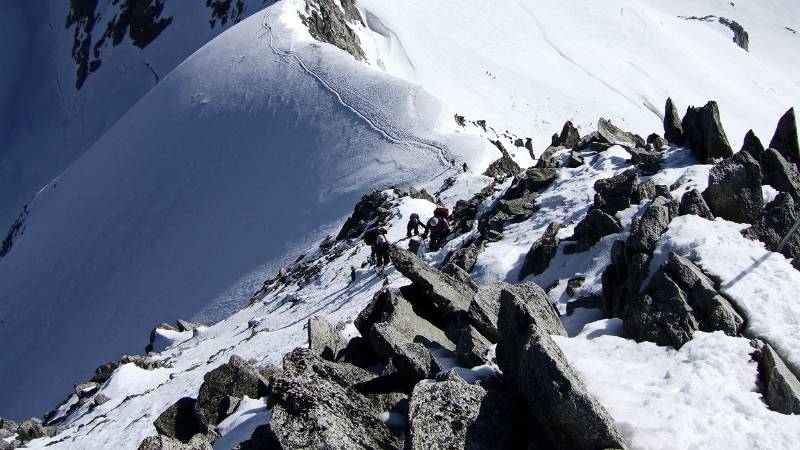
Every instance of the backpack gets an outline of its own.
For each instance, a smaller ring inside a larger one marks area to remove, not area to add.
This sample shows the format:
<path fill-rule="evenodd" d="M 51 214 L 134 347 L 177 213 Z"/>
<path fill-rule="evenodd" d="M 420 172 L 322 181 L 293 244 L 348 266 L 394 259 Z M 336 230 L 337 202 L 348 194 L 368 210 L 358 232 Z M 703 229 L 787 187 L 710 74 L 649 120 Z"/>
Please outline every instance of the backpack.
<path fill-rule="evenodd" d="M 379 234 L 376 239 L 376 244 L 377 246 L 382 248 L 387 247 L 389 246 L 389 242 L 385 235 L 386 234 Z"/>
<path fill-rule="evenodd" d="M 371 228 L 373 229 L 368 229 L 364 234 L 363 239 L 366 244 L 370 246 L 374 245 L 375 244 L 377 239 L 380 234 L 380 232 L 378 228 Z"/>
<path fill-rule="evenodd" d="M 449 209 L 442 207 L 437 207 L 434 211 L 434 216 L 440 217 L 449 220 L 450 218 L 450 214 Z"/>

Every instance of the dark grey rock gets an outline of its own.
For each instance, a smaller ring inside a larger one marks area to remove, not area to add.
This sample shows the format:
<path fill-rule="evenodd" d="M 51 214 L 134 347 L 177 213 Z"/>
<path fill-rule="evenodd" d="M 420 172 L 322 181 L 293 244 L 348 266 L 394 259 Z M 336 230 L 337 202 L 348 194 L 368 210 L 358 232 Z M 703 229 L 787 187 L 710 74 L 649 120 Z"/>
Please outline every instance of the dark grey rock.
<path fill-rule="evenodd" d="M 580 142 L 581 138 L 580 134 L 571 121 L 566 121 L 559 136 L 554 135 L 554 138 L 551 143 L 551 146 L 558 147 L 575 148 Z"/>
<path fill-rule="evenodd" d="M 707 332 L 720 330 L 731 336 L 738 336 L 744 325 L 744 320 L 736 311 L 731 303 L 717 291 L 713 281 L 704 274 L 701 269 L 687 259 L 671 251 L 668 257 L 665 269 L 670 277 L 686 295 L 688 303 L 693 308 L 693 314 L 698 322 L 699 329 Z"/>
<path fill-rule="evenodd" d="M 765 149 L 759 138 L 755 134 L 753 130 L 749 130 L 747 134 L 745 135 L 742 147 L 740 151 L 744 151 L 749 153 L 755 160 L 760 162 L 763 153 Z"/>
<path fill-rule="evenodd" d="M 474 267 L 477 261 L 478 256 L 485 250 L 485 244 L 482 242 L 477 243 L 471 242 L 469 244 L 454 252 L 447 262 L 459 267 L 469 273 Z M 452 269 L 448 270 L 442 270 L 446 273 L 452 275 Z"/>
<path fill-rule="evenodd" d="M 283 450 L 269 423 L 264 425 L 259 425 L 253 432 L 250 438 L 234 447 L 234 450 Z"/>
<path fill-rule="evenodd" d="M 99 387 L 98 383 L 89 381 L 91 382 L 82 383 L 75 386 L 74 391 L 76 395 L 80 398 L 85 398 L 90 397 L 96 393 Z"/>
<path fill-rule="evenodd" d="M 701 194 L 697 189 L 692 189 L 684 194 L 681 199 L 679 207 L 679 215 L 693 214 L 709 220 L 714 220 L 714 216 Z"/>
<path fill-rule="evenodd" d="M 759 369 L 759 375 L 764 386 L 766 402 L 772 410 L 785 414 L 800 414 L 800 382 L 797 378 L 789 369 L 781 358 L 769 344 L 765 344 L 760 348 Z"/>
<path fill-rule="evenodd" d="M 661 235 L 665 232 L 673 218 L 678 215 L 678 202 L 664 197 L 656 197 L 649 205 L 641 217 L 634 217 L 631 223 L 631 231 L 626 244 L 629 249 L 634 252 L 652 254 Z"/>
<path fill-rule="evenodd" d="M 672 99 L 668 98 L 666 101 L 664 120 L 664 138 L 670 143 L 681 146 L 684 142 L 682 124 L 676 107 Z"/>
<path fill-rule="evenodd" d="M 409 188 L 408 196 L 414 199 L 423 199 L 428 201 L 432 203 L 436 203 L 434 197 L 424 189 L 418 190 L 413 187 Z"/>
<path fill-rule="evenodd" d="M 579 275 L 568 280 L 567 285 L 566 292 L 569 297 L 574 297 L 585 281 L 585 276 Z"/>
<path fill-rule="evenodd" d="M 153 422 L 158 434 L 174 438 L 184 443 L 188 443 L 195 434 L 205 434 L 206 430 L 195 413 L 195 409 L 196 399 L 185 397 L 179 400 L 159 415 L 159 417 Z"/>
<path fill-rule="evenodd" d="M 667 142 L 663 137 L 655 133 L 652 133 L 647 137 L 646 142 L 648 146 L 652 146 L 652 149 L 656 151 L 660 151 L 669 144 Z M 675 117 L 677 120 L 677 115 Z"/>
<path fill-rule="evenodd" d="M 9 419 L 4 418 L 0 417 L 0 429 L 6 430 L 15 433 L 19 425 L 16 422 Z"/>
<path fill-rule="evenodd" d="M 548 267 L 550 262 L 557 252 L 559 244 L 557 236 L 558 233 L 564 226 L 558 222 L 554 222 L 549 225 L 540 238 L 535 241 L 527 253 L 519 274 L 519 280 L 521 281 L 531 274 L 537 275 L 543 273 Z"/>
<path fill-rule="evenodd" d="M 650 148 L 626 148 L 631 155 L 630 162 L 638 167 L 643 175 L 652 175 L 656 173 L 660 170 L 661 162 L 660 164 L 662 154 Z"/>
<path fill-rule="evenodd" d="M 11 435 L 6 436 L 5 434 L 4 436 L 5 431 L 3 430 L 4 431 L 0 431 L 0 450 L 14 450 L 17 448 L 16 445 L 16 441 L 13 440 L 9 441 L 5 440 L 7 437 L 11 437 Z"/>
<path fill-rule="evenodd" d="M 788 233 L 797 219 L 796 204 L 790 195 L 785 193 L 780 193 L 774 200 L 767 205 L 756 223 L 743 233 L 745 237 L 763 242 L 768 250 L 781 253 L 788 258 L 793 258 L 792 265 L 800 271 L 800 233 L 794 233 L 784 244 L 781 249 L 780 245 L 783 239 Z"/>
<path fill-rule="evenodd" d="M 694 333 L 700 328 L 690 308 L 685 294 L 678 286 L 661 268 L 651 279 L 646 292 L 633 298 L 625 307 L 623 324 L 625 336 L 640 341 L 650 341 L 663 346 L 672 346 L 678 349 L 691 339 Z"/>
<path fill-rule="evenodd" d="M 32 418 L 20 423 L 16 431 L 18 438 L 22 443 L 26 443 L 32 440 L 49 436 L 47 430 L 39 420 Z"/>
<path fill-rule="evenodd" d="M 555 146 L 550 146 L 544 151 L 537 162 L 535 166 L 537 168 L 556 168 L 560 167 L 560 160 L 557 156 L 558 153 L 564 151 L 567 147 Z"/>
<path fill-rule="evenodd" d="M 582 166 L 584 163 L 584 158 L 578 155 L 576 155 L 573 151 L 567 161 L 567 167 L 572 168 L 576 168 Z"/>
<path fill-rule="evenodd" d="M 649 267 L 650 255 L 642 253 L 633 252 L 628 250 L 624 241 L 617 240 L 613 244 L 610 257 L 611 263 L 605 270 L 602 276 L 603 298 L 603 307 L 604 313 L 608 318 L 621 317 L 630 299 L 639 294 L 642 283 L 649 273 Z"/>
<path fill-rule="evenodd" d="M 769 147 L 778 150 L 785 159 L 795 164 L 800 164 L 800 145 L 798 142 L 798 135 L 794 109 L 790 108 L 780 119 L 770 143 Z"/>
<path fill-rule="evenodd" d="M 491 342 L 495 343 L 499 340 L 498 326 L 501 298 L 503 296 L 514 296 L 525 307 L 526 321 L 537 323 L 550 334 L 566 336 L 566 332 L 556 311 L 550 303 L 549 297 L 540 287 L 533 283 L 526 283 L 515 285 L 499 282 L 480 287 L 471 304 L 468 313 L 468 317 L 477 330 Z"/>
<path fill-rule="evenodd" d="M 764 151 L 760 160 L 763 179 L 763 183 L 771 186 L 777 190 L 783 192 L 790 194 L 795 201 L 800 200 L 800 174 L 795 164 L 788 161 L 775 149 L 770 148 Z"/>
<path fill-rule="evenodd" d="M 465 324 L 461 328 L 456 347 L 456 354 L 459 364 L 463 367 L 473 367 L 487 363 L 486 355 L 492 344 L 482 335 L 478 332 L 476 328 L 469 324 Z"/>
<path fill-rule="evenodd" d="M 176 439 L 161 435 L 148 437 L 144 439 L 138 448 L 138 450 L 213 450 L 213 448 L 207 437 L 201 434 L 197 434 L 187 443 L 183 443 Z"/>
<path fill-rule="evenodd" d="M 641 147 L 645 147 L 646 143 L 641 137 L 633 133 L 624 131 L 612 124 L 610 120 L 602 118 L 599 118 L 597 126 L 597 131 L 600 136 L 605 142 L 616 145 L 620 145 L 628 148 Z"/>
<path fill-rule="evenodd" d="M 95 396 L 93 401 L 96 406 L 99 406 L 104 404 L 108 402 L 110 399 L 109 397 L 102 393 L 100 393 Z"/>
<path fill-rule="evenodd" d="M 450 316 L 467 310 L 475 292 L 470 285 L 431 267 L 414 254 L 394 246 L 390 250 L 390 259 L 397 270 L 423 291 L 433 302 L 443 315 Z"/>
<path fill-rule="evenodd" d="M 624 172 L 609 178 L 599 180 L 593 185 L 596 193 L 594 199 L 594 207 L 604 212 L 609 215 L 613 215 L 617 212 L 627 208 L 631 203 L 631 198 L 634 190 L 638 183 L 638 176 L 634 170 L 630 169 Z"/>
<path fill-rule="evenodd" d="M 529 410 L 534 412 L 533 417 L 542 433 L 546 436 L 551 448 L 580 449 L 627 448 L 627 444 L 607 411 L 591 394 L 548 333 L 530 320 L 525 305 L 513 296 L 504 296 L 501 302 L 499 325 L 500 337 L 497 347 L 497 362 L 503 373 L 503 379 L 513 390 L 525 399 Z"/>
<path fill-rule="evenodd" d="M 409 385 L 413 385 L 420 380 L 433 377 L 443 369 L 427 348 L 419 342 L 409 342 L 399 330 L 386 323 L 377 323 L 371 328 L 369 340 L 378 355 L 389 359 L 403 380 Z"/>
<path fill-rule="evenodd" d="M 709 186 L 703 193 L 703 197 L 715 217 L 720 217 L 730 221 L 742 223 L 755 223 L 764 206 L 762 194 L 762 175 L 758 164 L 747 152 L 739 152 L 731 158 L 726 159 L 720 162 L 712 168 L 709 174 Z"/>
<path fill-rule="evenodd" d="M 446 381 L 436 382 L 422 381 L 414 387 L 409 408 L 409 442 L 405 448 L 412 450 L 445 449 L 486 449 L 493 448 L 502 449 L 525 448 L 524 425 L 512 395 L 484 389 L 467 383 L 457 377 Z"/>
<path fill-rule="evenodd" d="M 568 302 L 566 306 L 567 317 L 568 316 L 572 315 L 576 309 L 580 308 L 587 309 L 602 309 L 603 305 L 603 297 L 595 294 L 594 294 L 579 298 L 573 301 Z"/>
<path fill-rule="evenodd" d="M 403 288 L 409 295 L 404 295 L 402 290 L 383 290 L 376 294 L 370 304 L 356 317 L 355 324 L 363 336 L 367 338 L 371 346 L 382 361 L 386 363 L 391 362 L 408 385 L 412 386 L 421 379 L 434 376 L 441 368 L 427 348 L 441 348 L 455 352 L 456 345 L 441 328 L 437 327 L 433 322 L 440 322 L 440 316 L 421 292 L 415 293 L 416 287 Z"/>
<path fill-rule="evenodd" d="M 377 416 L 382 412 L 374 404 L 353 386 L 375 379 L 369 372 L 348 365 L 338 364 L 321 359 L 306 349 L 296 349 L 284 357 L 282 374 L 275 379 L 272 387 L 275 400 L 270 426 L 281 448 L 333 449 L 373 448 L 377 449 L 400 448 L 402 443 Z"/>
<path fill-rule="evenodd" d="M 522 170 L 507 151 L 499 140 L 495 141 L 491 141 L 502 154 L 500 158 L 492 163 L 490 165 L 483 174 L 483 175 L 495 178 L 502 177 L 510 177 L 516 175 Z"/>
<path fill-rule="evenodd" d="M 723 128 L 720 120 L 717 102 L 711 101 L 701 108 L 689 107 L 682 121 L 682 126 L 685 146 L 691 149 L 696 158 L 702 163 L 710 163 L 716 159 L 730 157 L 733 152 Z"/>
<path fill-rule="evenodd" d="M 334 0 L 317 0 L 313 2 L 306 1 L 305 14 L 299 14 L 302 22 L 308 28 L 309 32 L 314 39 L 331 44 L 351 54 L 356 60 L 363 61 L 367 58 L 361 46 L 360 39 L 348 22 L 358 22 L 363 24 L 360 14 L 353 4 L 352 0 L 343 1 L 341 9 Z"/>
<path fill-rule="evenodd" d="M 645 201 L 654 199 L 656 195 L 656 186 L 652 179 L 638 184 L 634 189 L 632 193 L 630 198 L 631 204 L 640 204 Z"/>
<path fill-rule="evenodd" d="M 353 213 L 346 221 L 337 235 L 335 240 L 352 239 L 360 237 L 367 229 L 372 224 L 385 222 L 391 213 L 391 203 L 387 196 L 381 191 L 377 190 L 369 194 L 364 195 L 354 207 Z"/>
<path fill-rule="evenodd" d="M 719 17 L 718 20 L 719 23 L 729 28 L 733 33 L 733 42 L 738 46 L 744 50 L 749 52 L 749 36 L 741 24 L 731 19 L 728 19 L 724 17 Z"/>
<path fill-rule="evenodd" d="M 195 408 L 199 418 L 205 426 L 215 426 L 226 418 L 224 401 L 227 396 L 233 396 L 241 398 L 245 396 L 256 399 L 266 396 L 269 392 L 267 382 L 253 366 L 236 355 L 232 355 L 228 362 L 206 373 L 198 394 Z"/>
<path fill-rule="evenodd" d="M 340 353 L 347 345 L 343 338 L 325 318 L 320 316 L 314 316 L 308 319 L 307 329 L 309 349 L 317 355 L 325 359 L 333 361 L 337 359 Z"/>
<path fill-rule="evenodd" d="M 598 209 L 592 209 L 582 221 L 577 224 L 574 230 L 573 236 L 567 239 L 577 241 L 576 243 L 567 245 L 564 250 L 564 254 L 569 254 L 581 252 L 588 250 L 603 238 L 608 235 L 621 232 L 623 228 L 615 218 Z"/>
<path fill-rule="evenodd" d="M 176 322 L 178 331 L 182 332 L 189 331 L 193 331 L 194 329 L 203 325 L 199 323 L 187 321 L 179 319 Z"/>

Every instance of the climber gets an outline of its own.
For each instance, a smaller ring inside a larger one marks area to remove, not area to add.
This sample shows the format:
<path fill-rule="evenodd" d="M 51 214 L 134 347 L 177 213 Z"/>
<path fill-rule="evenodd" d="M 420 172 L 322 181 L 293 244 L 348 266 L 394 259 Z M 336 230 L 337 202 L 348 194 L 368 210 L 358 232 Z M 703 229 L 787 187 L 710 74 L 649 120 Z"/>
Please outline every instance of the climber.
<path fill-rule="evenodd" d="M 466 162 L 464 162 L 462 168 L 464 173 L 468 172 L 468 166 Z"/>
<path fill-rule="evenodd" d="M 374 251 L 377 257 L 376 262 L 376 268 L 378 272 L 382 272 L 384 267 L 388 265 L 390 261 L 389 256 L 389 252 L 390 244 L 386 236 L 387 232 L 384 228 L 380 228 L 380 232 L 376 238 L 375 249 Z"/>
<path fill-rule="evenodd" d="M 407 227 L 407 238 L 411 238 L 413 231 L 413 235 L 419 235 L 419 227 L 425 228 L 425 226 L 421 223 L 419 215 L 416 213 L 412 213 L 408 222 Z"/>
<path fill-rule="evenodd" d="M 448 221 L 443 217 L 433 216 L 427 223 L 426 230 L 423 234 L 423 239 L 428 237 L 430 234 L 430 241 L 429 246 L 430 250 L 435 251 L 439 250 L 443 246 L 450 231 L 450 226 Z"/>

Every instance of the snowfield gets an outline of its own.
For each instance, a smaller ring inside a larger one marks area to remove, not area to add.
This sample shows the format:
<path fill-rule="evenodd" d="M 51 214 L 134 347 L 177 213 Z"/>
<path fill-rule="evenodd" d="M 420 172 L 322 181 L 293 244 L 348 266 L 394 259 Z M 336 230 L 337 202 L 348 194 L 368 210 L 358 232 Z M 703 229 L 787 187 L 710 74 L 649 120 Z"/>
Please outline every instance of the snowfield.
<path fill-rule="evenodd" d="M 283 0 L 229 28 L 180 63 L 86 149 L 62 174 L 39 190 L 7 256 L 0 258 L 0 417 L 40 416 L 66 398 L 55 413 L 64 430 L 54 437 L 30 441 L 29 448 L 136 449 L 143 438 L 157 434 L 152 422 L 180 397 L 196 397 L 205 374 L 237 355 L 261 368 L 280 364 L 285 353 L 308 344 L 307 319 L 317 315 L 344 326 L 343 337 L 358 335 L 351 322 L 382 287 L 401 287 L 409 282 L 391 267 L 381 274 L 365 264 L 371 250 L 358 239 L 319 245 L 336 232 L 361 196 L 379 188 L 391 199 L 388 240 L 406 247 L 406 223 L 413 212 L 430 218 L 436 205 L 428 200 L 400 197 L 390 187 L 426 189 L 450 209 L 494 182 L 482 173 L 501 153 L 487 139 L 499 140 L 523 168 L 534 164 L 530 154 L 513 140 L 530 136 L 538 156 L 567 119 L 584 135 L 594 130 L 600 117 L 641 136 L 662 132 L 663 101 L 670 95 L 681 109 L 716 99 L 734 152 L 749 128 L 768 144 L 778 119 L 790 106 L 800 106 L 800 36 L 785 28 L 800 28 L 800 3 L 794 1 L 640 0 L 499 0 L 489 5 L 440 0 L 358 1 L 366 26 L 354 26 L 368 60 L 361 63 L 332 45 L 315 41 L 299 17 L 304 0 Z M 773 345 L 795 372 L 800 371 L 800 306 L 793 296 L 800 288 L 800 274 L 785 257 L 741 236 L 746 225 L 688 215 L 675 218 L 659 242 L 649 269 L 652 275 L 672 250 L 686 256 L 719 282 L 720 289 L 746 317 L 745 337 L 699 332 L 679 350 L 623 338 L 622 321 L 604 318 L 601 310 L 580 308 L 566 317 L 568 300 L 603 292 L 601 281 L 614 241 L 628 237 L 633 219 L 646 211 L 647 201 L 616 213 L 623 231 L 606 236 L 584 253 L 565 255 L 563 242 L 545 272 L 524 278 L 543 287 L 561 313 L 568 335 L 553 338 L 591 391 L 607 409 L 633 449 L 791 449 L 800 441 L 800 417 L 777 413 L 766 406 L 749 338 L 757 337 Z M 504 226 L 502 240 L 487 244 L 470 275 L 478 285 L 501 281 L 517 283 L 526 253 L 552 221 L 565 224 L 557 237 L 568 238 L 593 204 L 595 182 L 630 169 L 629 152 L 619 145 L 600 152 L 585 152 L 583 166 L 559 169 L 557 179 L 535 199 L 537 211 L 528 219 Z M 141 354 L 152 326 L 180 318 L 202 320 L 209 325 L 185 332 L 156 330 L 153 345 L 162 367 L 147 371 L 133 364 L 122 364 L 97 391 L 109 401 L 77 407 L 72 385 L 90 379 L 93 368 L 126 354 Z M 639 178 L 668 186 L 676 200 L 691 189 L 705 190 L 711 165 L 699 163 L 686 147 L 665 146 L 659 173 Z M 266 399 L 246 398 L 219 427 L 215 450 L 232 449 L 272 416 Z M 318 275 L 279 286 L 251 305 L 248 300 L 281 266 L 298 271 L 306 264 L 320 267 Z M 737 47 L 728 28 L 678 17 L 708 15 L 737 20 L 750 35 L 750 52 Z M 493 377 L 497 366 L 457 367 L 453 355 L 445 351 L 434 355 L 444 368 L 454 368 L 469 382 Z M 422 258 L 433 266 L 479 233 L 475 227 Z M 512 182 L 505 179 L 478 209 L 482 215 Z M 571 297 L 567 292 L 567 281 L 580 275 L 585 281 Z M 778 191 L 767 185 L 761 194 L 769 201 Z M 389 422 L 405 419 L 387 411 L 380 419 Z M 453 120 L 456 114 L 466 117 L 465 127 Z"/>

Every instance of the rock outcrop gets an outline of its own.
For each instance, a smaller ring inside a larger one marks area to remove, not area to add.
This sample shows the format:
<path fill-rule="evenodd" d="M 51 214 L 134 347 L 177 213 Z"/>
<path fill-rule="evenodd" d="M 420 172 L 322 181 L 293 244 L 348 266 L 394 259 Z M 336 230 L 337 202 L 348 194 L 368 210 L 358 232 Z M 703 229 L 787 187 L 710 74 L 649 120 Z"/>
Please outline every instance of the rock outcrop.
<path fill-rule="evenodd" d="M 796 232 L 783 243 L 784 238 L 798 219 L 796 207 L 796 203 L 788 193 L 779 193 L 777 197 L 767 205 L 755 224 L 743 232 L 745 237 L 763 242 L 768 250 L 778 252 L 789 258 L 793 258 L 792 265 L 800 271 L 800 236 Z"/>
<path fill-rule="evenodd" d="M 340 353 L 347 345 L 339 332 L 335 330 L 332 324 L 323 317 L 319 316 L 314 316 L 308 319 L 307 325 L 309 349 L 316 355 L 328 360 L 333 361 L 337 359 Z"/>
<path fill-rule="evenodd" d="M 713 220 L 714 216 L 709 207 L 703 198 L 701 193 L 696 189 L 692 189 L 684 194 L 681 199 L 679 206 L 679 215 L 683 215 L 692 214 L 709 220 Z"/>
<path fill-rule="evenodd" d="M 353 366 L 339 364 L 323 360 L 306 349 L 296 349 L 284 357 L 282 373 L 274 379 L 272 389 L 275 402 L 270 426 L 281 448 L 345 449 L 362 448 L 388 449 L 401 447 L 401 442 L 378 417 L 380 410 L 363 394 L 356 389 L 356 385 L 373 379 L 374 375 Z"/>
<path fill-rule="evenodd" d="M 557 237 L 558 232 L 563 228 L 563 225 L 557 222 L 552 222 L 546 229 L 540 238 L 533 243 L 526 255 L 518 277 L 520 281 L 532 274 L 537 275 L 543 273 L 548 267 L 550 262 L 557 252 L 559 244 L 559 240 Z"/>
<path fill-rule="evenodd" d="M 483 175 L 495 178 L 504 178 L 516 175 L 518 173 L 522 170 L 514 160 L 499 140 L 493 141 L 492 142 L 501 153 L 501 157 L 492 163 L 490 165 L 483 174 Z"/>
<path fill-rule="evenodd" d="M 644 148 L 646 144 L 645 140 L 636 134 L 622 130 L 611 123 L 611 121 L 607 119 L 602 118 L 598 120 L 597 128 L 597 132 L 602 142 L 614 145 L 619 145 L 628 148 L 634 148 L 639 147 Z"/>
<path fill-rule="evenodd" d="M 517 297 L 506 295 L 501 301 L 499 320 L 500 340 L 497 347 L 497 362 L 503 373 L 504 380 L 517 393 L 525 399 L 528 409 L 533 412 L 533 418 L 548 444 L 548 448 L 578 449 L 627 448 L 627 444 L 607 411 L 590 393 L 576 372 L 571 367 L 562 352 L 545 330 L 538 326 L 534 315 Z"/>
<path fill-rule="evenodd" d="M 684 145 L 689 148 L 701 163 L 710 163 L 717 159 L 732 156 L 733 152 L 723 128 L 720 120 L 717 102 L 711 101 L 699 109 L 690 105 L 682 121 Z"/>
<path fill-rule="evenodd" d="M 634 169 L 629 169 L 619 174 L 609 178 L 598 180 L 594 185 L 595 192 L 594 203 L 594 207 L 611 216 L 620 211 L 630 206 L 633 192 L 638 183 L 638 177 Z"/>
<path fill-rule="evenodd" d="M 191 438 L 188 443 L 184 443 L 176 439 L 161 435 L 148 437 L 144 439 L 138 448 L 138 450 L 213 450 L 213 447 L 206 436 L 199 434 Z"/>
<path fill-rule="evenodd" d="M 526 448 L 525 430 L 520 412 L 511 407 L 515 404 L 511 394 L 485 390 L 480 387 L 468 384 L 457 377 L 453 379 L 439 382 L 423 381 L 417 384 L 413 391 L 409 408 L 409 442 L 406 448 L 413 450 L 444 449 L 487 449 L 492 448 L 503 449 Z"/>
<path fill-rule="evenodd" d="M 176 439 L 184 443 L 188 443 L 196 434 L 205 434 L 207 430 L 196 415 L 195 410 L 196 400 L 189 397 L 185 397 L 180 399 L 161 414 L 153 423 L 159 435 L 165 436 Z"/>
<path fill-rule="evenodd" d="M 578 131 L 574 126 L 571 121 L 567 121 L 562 128 L 560 135 L 554 135 L 550 145 L 553 147 L 558 147 L 575 148 L 580 143 L 581 139 L 580 133 Z"/>
<path fill-rule="evenodd" d="M 227 417 L 228 412 L 224 402 L 229 395 L 241 398 L 245 396 L 256 399 L 266 396 L 269 392 L 267 382 L 252 365 L 236 355 L 232 355 L 228 362 L 205 374 L 204 379 L 199 391 L 195 408 L 197 415 L 202 423 L 207 427 L 215 426 Z"/>
<path fill-rule="evenodd" d="M 444 316 L 448 317 L 467 310 L 475 291 L 471 285 L 431 267 L 415 255 L 394 245 L 390 250 L 390 258 L 396 269 L 415 284 L 429 297 Z"/>
<path fill-rule="evenodd" d="M 732 157 L 722 160 L 712 168 L 709 174 L 709 182 L 708 187 L 703 193 L 703 197 L 715 217 L 720 217 L 730 221 L 742 223 L 754 223 L 760 215 L 764 206 L 762 194 L 762 176 L 759 164 L 746 152 L 739 152 Z"/>
<path fill-rule="evenodd" d="M 664 125 L 664 137 L 667 142 L 680 146 L 684 144 L 683 130 L 680 118 L 676 106 L 671 98 L 667 98 L 665 106 Z"/>
<path fill-rule="evenodd" d="M 581 252 L 588 250 L 604 237 L 612 234 L 621 232 L 623 229 L 618 220 L 603 211 L 599 209 L 591 209 L 585 218 L 576 225 L 572 236 L 566 239 L 568 241 L 577 241 L 564 247 L 564 253 L 569 254 Z"/>
<path fill-rule="evenodd" d="M 625 336 L 640 341 L 651 341 L 664 346 L 671 345 L 678 349 L 691 339 L 693 335 L 699 328 L 684 293 L 677 285 L 663 270 L 659 270 L 652 278 L 645 292 L 632 298 L 625 307 L 624 318 L 624 328 Z"/>
<path fill-rule="evenodd" d="M 498 282 L 480 288 L 469 307 L 468 316 L 470 321 L 482 335 L 486 336 L 489 341 L 496 343 L 500 338 L 500 333 L 498 327 L 501 303 L 504 297 L 512 297 L 523 306 L 528 315 L 530 322 L 535 322 L 549 334 L 566 336 L 566 332 L 556 310 L 550 303 L 549 297 L 540 287 L 532 283 L 526 283 L 518 285 L 512 285 L 502 282 Z"/>
<path fill-rule="evenodd" d="M 759 375 L 765 391 L 765 400 L 772 410 L 785 414 L 800 414 L 800 381 L 788 368 L 780 357 L 769 344 L 763 343 L 759 350 Z"/>
<path fill-rule="evenodd" d="M 390 213 L 391 202 L 383 192 L 376 190 L 369 194 L 362 196 L 361 200 L 355 205 L 353 213 L 346 221 L 337 235 L 335 240 L 350 239 L 354 239 L 360 236 L 371 226 L 382 224 L 386 221 Z"/>
<path fill-rule="evenodd" d="M 800 143 L 798 143 L 798 134 L 795 116 L 794 109 L 790 108 L 779 120 L 776 130 L 770 142 L 769 147 L 777 150 L 787 160 L 795 164 L 800 164 Z"/>
<path fill-rule="evenodd" d="M 781 192 L 785 192 L 791 195 L 795 202 L 800 200 L 800 172 L 795 164 L 786 160 L 777 150 L 770 148 L 763 152 L 760 161 L 761 169 L 763 177 L 763 184 L 769 185 Z"/>
<path fill-rule="evenodd" d="M 763 153 L 765 149 L 759 138 L 755 134 L 753 130 L 749 130 L 746 134 L 744 138 L 742 147 L 740 151 L 744 151 L 749 153 L 755 160 L 760 162 Z"/>
<path fill-rule="evenodd" d="M 364 25 L 360 14 L 355 6 L 354 0 L 343 0 L 338 4 L 332 0 L 306 0 L 305 14 L 299 14 L 302 22 L 308 28 L 309 32 L 314 39 L 334 45 L 352 55 L 356 59 L 363 62 L 366 58 L 359 37 L 349 23 Z"/>

